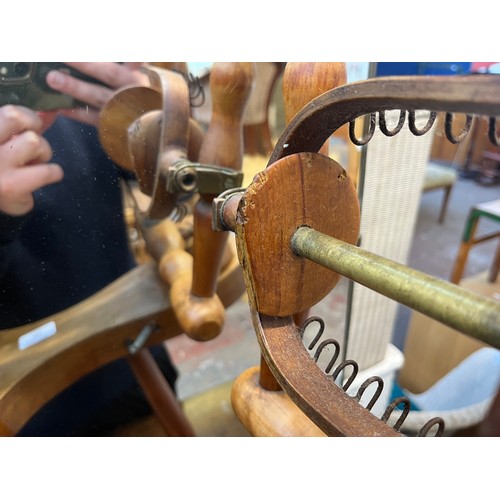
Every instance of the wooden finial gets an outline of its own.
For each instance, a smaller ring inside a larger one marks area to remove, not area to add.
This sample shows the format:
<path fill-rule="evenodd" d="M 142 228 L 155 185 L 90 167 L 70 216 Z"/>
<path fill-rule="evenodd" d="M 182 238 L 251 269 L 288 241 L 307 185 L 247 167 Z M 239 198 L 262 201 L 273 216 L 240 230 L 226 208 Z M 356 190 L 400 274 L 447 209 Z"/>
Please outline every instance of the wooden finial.
<path fill-rule="evenodd" d="M 250 95 L 253 82 L 254 72 L 253 63 L 215 63 L 210 74 L 210 89 L 212 105 L 211 121 L 208 128 L 205 139 L 200 152 L 200 162 L 241 170 L 242 160 L 244 150 L 243 137 L 243 126 L 242 122 L 244 110 Z"/>
<path fill-rule="evenodd" d="M 212 117 L 199 154 L 199 163 L 241 170 L 244 147 L 243 142 L 243 126 L 242 121 L 244 109 L 250 94 L 254 74 L 253 63 L 215 63 L 210 74 L 210 89 L 212 101 Z M 208 194 L 201 194 L 194 210 L 194 232 L 193 251 L 194 261 L 192 294 L 201 297 L 210 297 L 215 294 L 217 277 L 219 273 L 222 257 L 228 236 L 228 232 L 214 232 L 211 227 L 212 211 L 212 201 L 218 193 Z"/>
<path fill-rule="evenodd" d="M 296 113 L 311 101 L 323 93 L 346 83 L 347 79 L 346 72 L 345 63 L 339 62 L 296 62 L 286 64 L 283 76 L 283 92 L 285 119 L 287 124 L 292 120 Z M 295 319 L 297 324 L 301 324 L 306 318 L 310 311 L 304 311 L 296 315 Z M 329 141 L 327 141 L 318 152 L 328 156 L 329 154 Z"/>
<path fill-rule="evenodd" d="M 346 84 L 347 78 L 345 63 L 341 62 L 299 62 L 286 64 L 283 76 L 283 91 L 285 118 L 287 124 L 292 120 L 296 113 L 312 100 L 327 91 L 342 85 Z M 328 141 L 319 152 L 328 156 Z"/>

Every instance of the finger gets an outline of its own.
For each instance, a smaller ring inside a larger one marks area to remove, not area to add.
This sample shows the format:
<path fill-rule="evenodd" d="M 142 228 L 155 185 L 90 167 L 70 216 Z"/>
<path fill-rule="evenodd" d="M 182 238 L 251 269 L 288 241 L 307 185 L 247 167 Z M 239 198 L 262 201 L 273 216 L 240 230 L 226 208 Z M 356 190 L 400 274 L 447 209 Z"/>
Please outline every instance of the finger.
<path fill-rule="evenodd" d="M 33 192 L 46 185 L 58 182 L 63 179 L 63 170 L 59 165 L 44 163 L 10 171 L 0 178 L 0 211 L 12 215 L 22 215 L 30 211 L 33 207 Z"/>
<path fill-rule="evenodd" d="M 95 84 L 83 81 L 61 71 L 53 70 L 47 73 L 46 82 L 51 88 L 60 92 L 71 96 L 87 104 L 92 107 L 99 109 L 103 107 L 105 103 L 109 100 L 112 94 L 112 90 L 103 85 Z"/>
<path fill-rule="evenodd" d="M 82 72 L 103 82 L 103 85 L 86 82 L 70 75 L 63 71 L 50 71 L 47 75 L 47 84 L 52 88 L 61 92 L 69 95 L 95 108 L 100 109 L 104 106 L 111 97 L 114 89 L 120 88 L 128 85 L 135 84 L 147 85 L 148 80 L 147 76 L 139 72 L 133 67 L 116 63 L 102 62 L 92 62 L 88 63 L 66 63 L 70 66 Z"/>
<path fill-rule="evenodd" d="M 2 144 L 15 135 L 28 130 L 33 130 L 37 132 L 41 132 L 43 124 L 39 116 L 33 111 L 25 107 L 9 105 L 0 107 L 0 144 Z"/>
<path fill-rule="evenodd" d="M 52 150 L 47 140 L 32 130 L 28 130 L 17 135 L 7 142 L 0 146 L 0 162 L 2 165 L 23 166 L 29 163 L 38 162 L 48 162 L 52 156 Z"/>
<path fill-rule="evenodd" d="M 142 78 L 138 70 L 145 63 L 125 63 L 121 64 L 113 62 L 75 62 L 65 64 L 81 72 L 93 77 L 114 89 L 133 84 L 142 82 Z"/>

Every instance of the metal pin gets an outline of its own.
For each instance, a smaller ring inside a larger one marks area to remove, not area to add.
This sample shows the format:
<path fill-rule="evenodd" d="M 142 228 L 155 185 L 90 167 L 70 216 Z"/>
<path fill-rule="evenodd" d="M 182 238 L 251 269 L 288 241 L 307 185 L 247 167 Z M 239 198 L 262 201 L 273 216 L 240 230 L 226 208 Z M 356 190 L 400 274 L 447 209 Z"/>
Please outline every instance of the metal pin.
<path fill-rule="evenodd" d="M 155 322 L 150 322 L 143 327 L 134 341 L 129 344 L 127 348 L 130 354 L 134 354 L 143 348 L 146 342 L 152 333 L 156 330 L 157 326 Z"/>

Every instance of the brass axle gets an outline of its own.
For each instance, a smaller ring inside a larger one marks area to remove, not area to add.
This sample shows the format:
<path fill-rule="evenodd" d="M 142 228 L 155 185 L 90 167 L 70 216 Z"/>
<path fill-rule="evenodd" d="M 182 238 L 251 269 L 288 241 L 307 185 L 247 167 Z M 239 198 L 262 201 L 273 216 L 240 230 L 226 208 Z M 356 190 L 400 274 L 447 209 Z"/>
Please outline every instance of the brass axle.
<path fill-rule="evenodd" d="M 308 227 L 300 227 L 294 234 L 291 242 L 293 251 L 298 255 L 319 264 L 379 293 L 426 315 L 450 327 L 487 343 L 496 348 L 500 348 L 500 305 L 495 300 L 481 296 L 456 285 L 429 275 L 324 234 Z"/>

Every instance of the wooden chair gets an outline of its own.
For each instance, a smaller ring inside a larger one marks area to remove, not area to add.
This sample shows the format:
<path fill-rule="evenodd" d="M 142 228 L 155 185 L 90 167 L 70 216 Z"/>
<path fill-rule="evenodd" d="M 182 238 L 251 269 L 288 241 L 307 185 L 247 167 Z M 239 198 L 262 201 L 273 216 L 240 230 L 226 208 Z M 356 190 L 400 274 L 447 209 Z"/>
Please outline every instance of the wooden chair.
<path fill-rule="evenodd" d="M 343 359 L 341 347 L 332 342 L 321 319 L 313 317 L 300 324 L 294 319 L 326 296 L 342 276 L 387 296 L 496 349 L 500 347 L 500 308 L 497 302 L 358 248 L 359 206 L 356 191 L 342 167 L 318 152 L 331 134 L 341 126 L 365 115 L 369 116 L 367 133 L 363 140 L 369 142 L 379 114 L 379 124 L 385 109 L 401 109 L 401 121 L 407 117 L 414 135 L 421 135 L 430 130 L 437 112 L 444 112 L 451 118 L 454 113 L 500 115 L 500 94 L 495 77 L 469 77 L 398 77 L 373 79 L 333 89 L 315 98 L 297 113 L 279 139 L 266 167 L 243 192 L 220 196 L 215 213 L 218 228 L 235 231 L 239 258 L 243 268 L 253 322 L 262 354 L 261 366 L 244 374 L 235 384 L 232 398 L 235 411 L 248 429 L 256 435 L 315 435 L 342 436 L 404 436 L 400 428 L 410 410 L 408 398 L 395 399 L 380 418 L 370 411 L 384 387 L 380 377 L 372 377 L 361 384 L 355 395 L 348 392 L 358 371 L 355 360 Z M 443 434 L 446 425 L 440 417 L 423 424 L 418 435 Z M 496 399 L 483 427 L 489 433 L 500 434 Z M 428 125 L 422 128 L 415 127 L 414 112 L 420 109 L 431 111 Z M 394 411 L 402 405 L 402 409 L 395 423 L 389 422 Z M 385 130 L 388 136 L 396 134 L 397 130 Z"/>
<path fill-rule="evenodd" d="M 14 435 L 51 398 L 80 378 L 101 366 L 120 357 L 126 357 L 167 435 L 174 436 L 192 436 L 193 430 L 151 356 L 145 347 L 158 344 L 182 332 L 199 341 L 207 341 L 219 335 L 223 325 L 225 308 L 241 296 L 244 290 L 237 258 L 225 234 L 211 231 L 211 201 L 223 188 L 241 183 L 242 133 L 242 116 L 252 83 L 253 67 L 251 63 L 222 63 L 214 68 L 211 79 L 213 110 L 212 119 L 205 135 L 191 117 L 188 82 L 180 73 L 149 66 L 150 87 L 131 87 L 117 92 L 102 111 L 99 132 L 103 146 L 114 161 L 136 173 L 141 191 L 149 200 L 146 206 L 134 203 L 134 217 L 152 258 L 93 296 L 69 309 L 32 324 L 4 331 L 0 337 L 0 435 Z M 179 221 L 180 215 L 191 209 L 191 223 L 184 227 Z M 194 202 L 181 209 L 187 195 L 194 196 Z M 233 83 L 231 95 L 225 91 L 227 80 Z M 41 342 L 35 341 L 52 329 L 50 336 Z M 25 349 L 23 343 L 30 338 L 32 345 Z"/>
<path fill-rule="evenodd" d="M 500 180 L 500 152 L 497 147 L 497 151 L 483 151 L 482 156 L 482 161 L 479 170 L 478 175 L 475 180 L 477 182 L 486 186 L 496 185 Z"/>
<path fill-rule="evenodd" d="M 475 245 L 500 237 L 500 230 L 494 231 L 478 236 L 477 234 L 481 220 L 487 220 L 495 222 L 500 222 L 500 199 L 478 204 L 472 207 L 469 212 L 464 228 L 457 256 L 455 260 L 450 279 L 452 283 L 459 283 L 464 273 L 468 255 L 471 250 Z M 488 279 L 491 282 L 495 282 L 500 268 L 500 242 L 499 243 L 491 267 Z"/>

